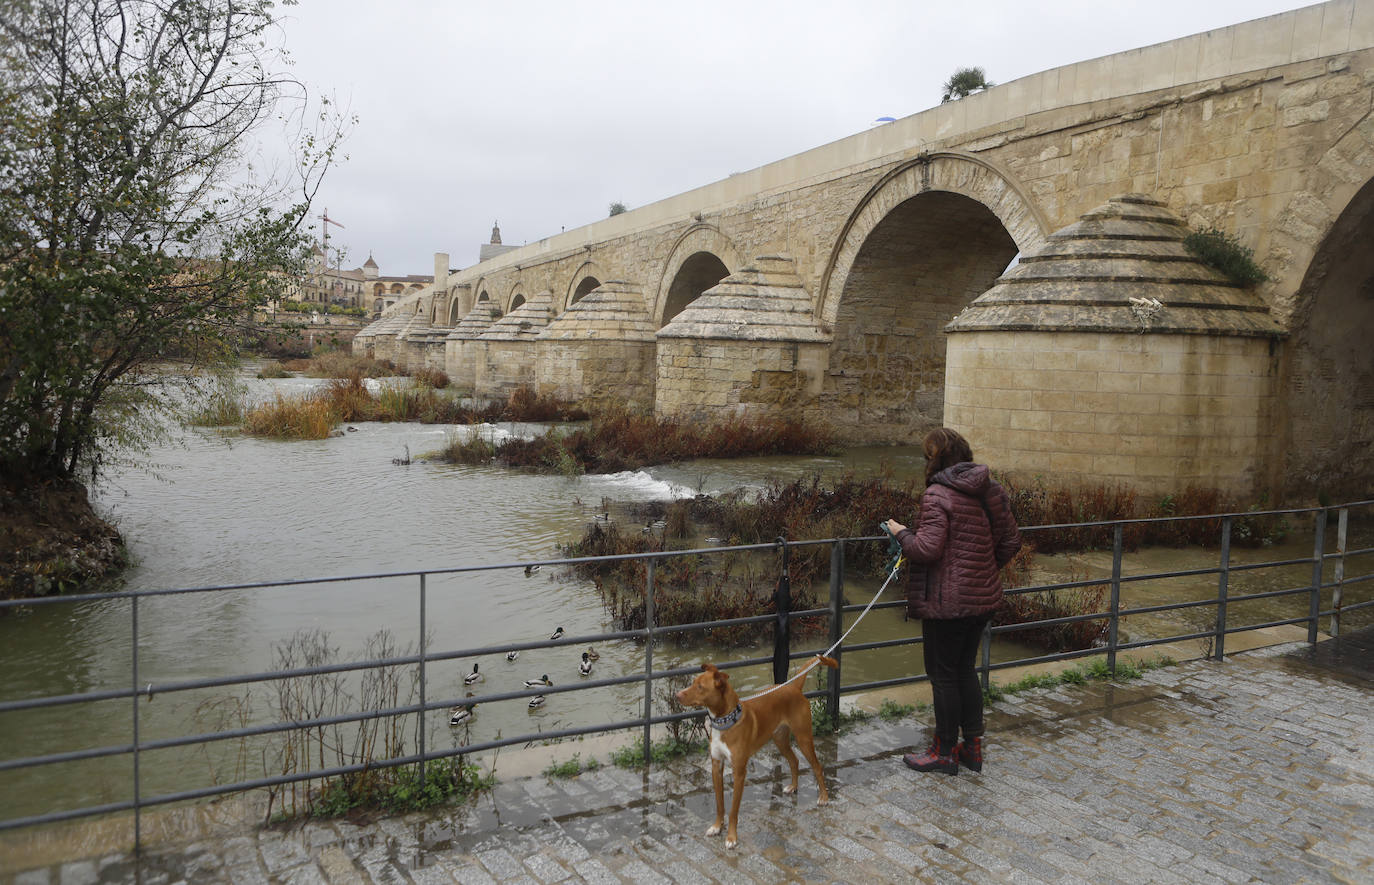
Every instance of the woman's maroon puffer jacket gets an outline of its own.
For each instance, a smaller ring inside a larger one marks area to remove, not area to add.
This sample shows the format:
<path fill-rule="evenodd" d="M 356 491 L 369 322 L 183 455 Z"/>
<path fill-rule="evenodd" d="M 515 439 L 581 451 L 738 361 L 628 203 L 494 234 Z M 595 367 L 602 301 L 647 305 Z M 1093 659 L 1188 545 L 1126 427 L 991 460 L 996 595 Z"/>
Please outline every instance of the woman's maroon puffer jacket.
<path fill-rule="evenodd" d="M 941 619 L 990 615 L 1003 598 L 1000 570 L 1023 545 L 1005 489 L 990 478 L 988 467 L 964 461 L 936 474 L 922 497 L 916 530 L 902 530 L 896 535 L 908 564 L 907 617 Z"/>

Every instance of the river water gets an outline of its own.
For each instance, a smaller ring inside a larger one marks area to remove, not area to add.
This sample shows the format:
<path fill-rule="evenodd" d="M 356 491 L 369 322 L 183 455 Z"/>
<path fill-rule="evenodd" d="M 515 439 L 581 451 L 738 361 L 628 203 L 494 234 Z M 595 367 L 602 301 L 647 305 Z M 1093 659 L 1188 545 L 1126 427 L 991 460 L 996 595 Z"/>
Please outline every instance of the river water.
<path fill-rule="evenodd" d="M 362 423 L 327 441 L 281 442 L 197 429 L 153 454 L 153 469 L 114 472 L 92 491 L 97 505 L 124 533 L 133 559 L 125 584 L 138 589 L 191 587 L 381 573 L 555 558 L 558 544 L 578 538 L 604 501 L 637 502 L 761 485 L 770 478 L 887 470 L 899 477 L 920 473 L 919 450 L 898 448 L 857 449 L 838 457 L 794 457 L 695 462 L 612 475 L 548 476 L 419 460 L 461 428 L 414 424 Z M 340 660 L 361 659 L 377 631 L 388 631 L 399 649 L 418 644 L 418 581 L 412 577 L 147 598 L 139 606 L 138 685 L 272 670 L 279 650 L 301 630 L 318 630 Z M 575 636 L 614 630 L 594 586 L 549 567 L 532 575 L 513 569 L 427 579 L 427 618 L 431 651 L 545 639 L 559 626 Z M 0 620 L 2 699 L 128 688 L 131 676 L 131 605 L 126 599 L 46 606 Z M 450 729 L 442 710 L 430 715 L 426 741 L 434 747 L 635 717 L 642 708 L 642 686 L 631 685 L 550 697 L 544 708 L 530 712 L 523 700 L 483 705 L 465 729 Z M 125 799 L 130 795 L 131 759 L 116 757 L 0 774 L 0 818 Z M 6 759 L 131 742 L 131 703 L 127 699 L 0 716 L 0 741 Z M 430 701 L 520 689 L 523 680 L 547 673 L 556 685 L 578 680 L 579 648 L 525 651 L 514 664 L 501 658 L 433 664 L 429 672 Z M 265 774 L 261 755 L 244 759 L 235 741 L 198 751 L 179 749 L 143 753 L 144 796 Z M 138 703 L 141 741 L 216 729 L 227 698 L 245 690 L 221 689 L 158 695 Z M 906 675 L 921 668 L 910 650 L 847 655 L 845 683 Z M 707 650 L 669 646 L 655 651 L 655 669 L 764 654 L 764 646 Z M 599 644 L 596 678 L 643 671 L 643 647 L 625 642 Z M 1216 592 L 1215 578 L 1130 585 L 1137 604 Z M 870 614 L 851 639 L 869 642 L 913 633 L 897 611 Z M 1128 568 L 1160 570 L 1215 562 L 1215 552 L 1151 551 Z M 254 399 L 306 390 L 322 382 L 306 379 L 256 380 L 250 364 L 241 373 Z M 273 689 L 259 686 L 233 723 L 280 719 Z M 1311 535 L 1298 531 L 1279 549 L 1240 553 L 1252 561 L 1310 556 Z M 1092 554 L 1058 562 L 1061 573 L 1101 575 L 1111 559 Z M 850 601 L 868 601 L 877 583 L 860 577 L 845 588 Z M 1153 618 L 1133 628 L 1142 633 L 1176 630 L 1181 621 Z M 768 669 L 735 676 L 745 689 L 766 684 Z M 461 679 L 478 662 L 485 679 L 470 688 Z M 505 426 L 476 432 L 536 433 L 541 427 Z M 1303 582 L 1302 567 L 1263 580 Z M 408 452 L 415 459 L 408 467 L 394 463 Z M 1008 645 L 997 657 L 1025 653 Z"/>

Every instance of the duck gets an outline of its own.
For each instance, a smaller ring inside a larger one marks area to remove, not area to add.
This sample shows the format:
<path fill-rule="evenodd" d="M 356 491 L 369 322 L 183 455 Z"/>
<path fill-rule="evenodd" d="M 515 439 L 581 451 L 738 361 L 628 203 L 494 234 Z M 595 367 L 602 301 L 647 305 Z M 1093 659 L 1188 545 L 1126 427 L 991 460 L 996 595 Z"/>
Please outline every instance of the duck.
<path fill-rule="evenodd" d="M 542 707 L 546 702 L 546 698 L 541 694 L 530 699 L 528 703 L 528 708 L 532 710 Z"/>
<path fill-rule="evenodd" d="M 519 650 L 511 650 L 506 655 L 506 660 L 510 662 L 516 661 L 519 656 Z"/>
<path fill-rule="evenodd" d="M 464 677 L 464 685 L 471 685 L 484 679 L 483 675 L 479 673 L 478 664 L 474 663 L 472 671 Z"/>
<path fill-rule="evenodd" d="M 591 674 L 592 668 L 592 663 L 587 652 L 583 652 L 581 661 L 579 664 L 579 673 L 583 676 L 587 676 Z"/>
<path fill-rule="evenodd" d="M 476 703 L 468 703 L 455 706 L 450 709 L 450 718 L 449 722 L 450 726 L 456 726 L 468 721 L 473 717 Z"/>
<path fill-rule="evenodd" d="M 592 661 L 596 661 L 600 659 L 600 655 L 593 647 L 589 647 L 584 655 Z"/>
<path fill-rule="evenodd" d="M 550 686 L 553 684 L 546 673 L 537 679 L 528 679 L 524 681 L 524 685 L 530 688 L 542 686 Z"/>
<path fill-rule="evenodd" d="M 524 573 L 527 577 L 532 575 L 540 570 L 541 566 L 537 565 L 527 565 L 524 569 Z"/>
<path fill-rule="evenodd" d="M 594 515 L 594 520 L 608 522 L 610 521 L 610 517 L 608 512 L 603 512 Z"/>
<path fill-rule="evenodd" d="M 556 640 L 560 638 L 564 635 L 565 631 L 563 627 L 559 626 L 550 637 L 550 640 Z"/>

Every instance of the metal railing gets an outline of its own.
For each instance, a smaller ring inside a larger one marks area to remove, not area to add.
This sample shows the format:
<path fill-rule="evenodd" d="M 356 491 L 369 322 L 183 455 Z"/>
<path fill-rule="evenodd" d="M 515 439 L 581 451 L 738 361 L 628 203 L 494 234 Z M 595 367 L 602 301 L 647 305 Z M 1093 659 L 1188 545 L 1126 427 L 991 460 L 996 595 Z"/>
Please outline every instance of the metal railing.
<path fill-rule="evenodd" d="M 775 639 L 773 655 L 720 663 L 722 670 L 772 663 L 775 682 L 785 678 L 791 661 L 812 656 L 818 649 L 792 651 L 789 627 L 796 619 L 826 617 L 829 622 L 829 644 L 839 641 L 845 615 L 863 611 L 865 604 L 845 604 L 845 545 L 878 543 L 887 539 L 875 536 L 705 548 L 673 551 L 207 587 L 120 591 L 0 602 L 0 609 L 123 599 L 130 600 L 131 655 L 129 688 L 0 701 L 0 716 L 29 710 L 122 700 L 131 702 L 132 740 L 126 743 L 0 760 L 0 772 L 117 756 L 131 757 L 133 794 L 124 800 L 1 820 L 0 831 L 128 810 L 135 811 L 135 844 L 141 837 L 139 814 L 143 808 L 237 792 L 323 779 L 389 766 L 417 765 L 423 782 L 426 762 L 522 744 L 634 729 L 641 730 L 645 762 L 650 761 L 652 728 L 701 715 L 700 711 L 654 713 L 653 688 L 656 681 L 697 673 L 694 667 L 654 670 L 654 647 L 672 635 L 716 628 L 772 624 Z M 1374 567 L 1347 577 L 1347 560 L 1374 553 L 1374 548 L 1347 550 L 1350 509 L 1369 508 L 1374 500 L 1338 506 L 1152 519 L 1022 527 L 1029 541 L 1047 531 L 1110 528 L 1112 539 L 1111 578 L 1091 578 L 1009 589 L 1008 596 L 1108 585 L 1108 610 L 1015 624 L 987 626 L 979 670 L 986 689 L 995 670 L 1102 654 L 1114 674 L 1119 652 L 1190 640 L 1211 642 L 1211 656 L 1222 660 L 1228 635 L 1284 625 L 1306 624 L 1308 643 L 1317 642 L 1320 618 L 1329 618 L 1329 635 L 1340 635 L 1342 614 L 1374 606 L 1374 598 L 1352 604 L 1344 600 L 1345 589 L 1374 579 Z M 139 667 L 139 603 L 161 597 L 400 578 L 418 581 L 419 653 L 236 675 L 141 684 Z M 645 560 L 645 627 L 547 640 L 442 650 L 428 648 L 426 603 L 429 578 L 537 566 L 575 566 L 630 560 Z M 300 720 L 278 721 L 202 733 L 143 740 L 139 731 L 139 699 L 165 694 L 367 670 L 386 667 L 418 667 L 419 703 Z M 144 796 L 139 756 L 152 751 L 402 716 L 418 716 L 418 753 Z M 643 644 L 643 672 L 463 699 L 430 699 L 428 668 L 446 660 L 627 639 Z M 491 739 L 442 750 L 425 746 L 426 716 L 457 704 L 485 704 L 636 683 L 643 684 L 643 713 L 622 720 Z M 773 613 L 685 624 L 656 623 L 655 590 L 657 564 L 675 557 L 771 551 L 781 554 Z M 1188 520 L 1220 520 L 1219 559 L 1215 567 L 1124 575 L 1125 530 L 1131 525 Z M 1238 519 L 1313 517 L 1313 553 L 1301 558 L 1243 564 L 1232 563 L 1232 533 Z M 1104 646 L 997 662 L 991 660 L 992 639 L 1018 631 L 1106 619 Z M 826 607 L 791 611 L 787 561 L 792 550 L 827 545 L 830 555 L 828 603 Z M 832 720 L 838 714 L 840 695 L 925 681 L 925 674 L 843 684 L 843 654 L 921 644 L 919 636 L 851 643 L 833 653 L 842 666 L 830 674 L 825 688 L 806 692 L 808 697 L 823 697 Z M 1215 598 L 1122 608 L 1122 586 L 1139 581 L 1216 575 Z M 1216 616 L 1209 629 L 1121 643 L 1120 622 L 1126 617 L 1211 606 Z M 1303 586 L 1232 596 L 1229 579 L 1236 572 L 1310 565 L 1310 579 Z M 1242 602 L 1304 595 L 1308 598 L 1304 615 L 1238 625 L 1227 619 L 1230 607 Z M 1328 517 L 1335 512 L 1337 537 L 1334 552 L 1325 551 Z M 900 600 L 875 603 L 873 610 L 905 607 Z M 1326 563 L 1334 564 L 1333 581 L 1323 583 Z M 1329 608 L 1322 605 L 1324 591 L 1331 591 Z"/>

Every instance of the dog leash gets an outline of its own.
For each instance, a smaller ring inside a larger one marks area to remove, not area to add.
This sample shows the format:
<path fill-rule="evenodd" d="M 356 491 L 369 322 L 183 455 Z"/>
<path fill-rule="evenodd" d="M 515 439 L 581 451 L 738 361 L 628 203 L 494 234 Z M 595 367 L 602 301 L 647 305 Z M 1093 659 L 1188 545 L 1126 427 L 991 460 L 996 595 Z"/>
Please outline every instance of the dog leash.
<path fill-rule="evenodd" d="M 891 570 L 887 578 L 858 617 L 834 644 L 823 653 L 817 655 L 802 669 L 798 673 L 782 683 L 776 684 L 743 700 L 754 700 L 782 688 L 799 679 L 804 677 L 813 669 L 821 663 L 821 658 L 829 655 L 838 648 L 869 612 L 896 575 L 905 559 L 898 555 L 892 564 Z"/>

